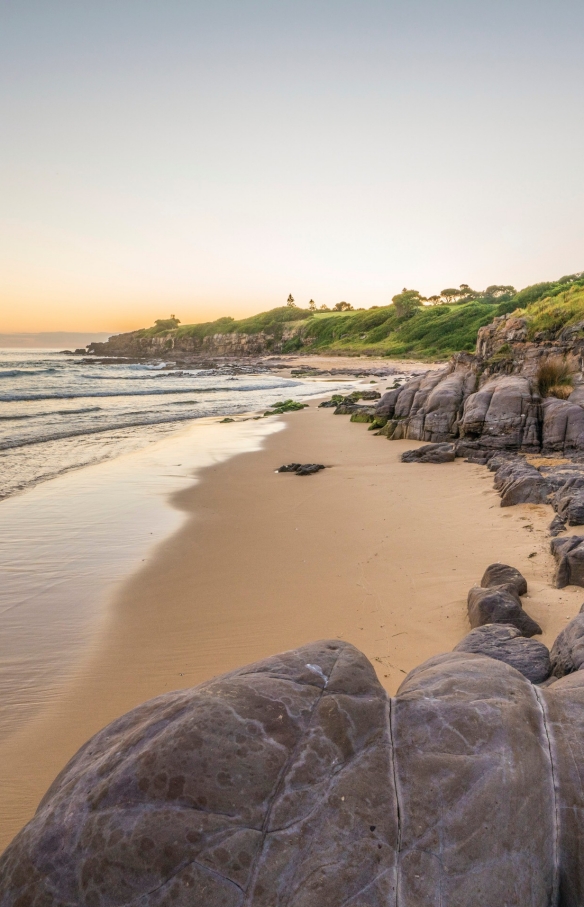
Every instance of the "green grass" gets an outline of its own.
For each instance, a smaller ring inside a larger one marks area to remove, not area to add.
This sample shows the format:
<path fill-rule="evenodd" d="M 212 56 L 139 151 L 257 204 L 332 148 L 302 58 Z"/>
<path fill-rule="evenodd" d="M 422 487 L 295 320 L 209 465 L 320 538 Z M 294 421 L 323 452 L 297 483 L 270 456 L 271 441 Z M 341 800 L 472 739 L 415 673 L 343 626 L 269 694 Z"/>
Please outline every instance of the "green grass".
<path fill-rule="evenodd" d="M 584 286 L 576 285 L 569 289 L 547 298 L 541 299 L 529 306 L 525 314 L 528 321 L 528 339 L 533 339 L 540 332 L 549 332 L 555 334 L 563 328 L 584 320 Z"/>

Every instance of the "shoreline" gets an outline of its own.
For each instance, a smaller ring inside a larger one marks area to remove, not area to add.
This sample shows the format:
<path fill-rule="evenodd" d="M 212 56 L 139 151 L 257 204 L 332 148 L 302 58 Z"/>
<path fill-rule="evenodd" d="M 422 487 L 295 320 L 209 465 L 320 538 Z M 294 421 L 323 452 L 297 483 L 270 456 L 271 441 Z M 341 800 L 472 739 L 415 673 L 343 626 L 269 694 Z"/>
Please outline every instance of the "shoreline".
<path fill-rule="evenodd" d="M 553 565 L 546 534 L 551 509 L 541 504 L 501 508 L 490 474 L 482 467 L 461 462 L 436 466 L 401 463 L 398 456 L 416 442 L 390 442 L 367 433 L 368 428 L 314 407 L 279 419 L 286 428 L 264 439 L 262 448 L 202 469 L 196 483 L 173 495 L 170 504 L 182 512 L 183 520 L 173 535 L 159 543 L 142 567 L 123 581 L 112 602 L 100 636 L 68 682 L 58 702 L 0 747 L 0 782 L 5 793 L 0 814 L 0 848 L 4 847 L 30 816 L 53 778 L 79 746 L 117 715 L 158 694 L 197 683 L 260 658 L 324 637 L 351 641 L 370 658 L 385 689 L 393 693 L 407 672 L 430 656 L 452 649 L 467 632 L 466 593 L 488 564 L 499 559 L 521 569 L 530 584 L 524 607 L 544 628 L 543 642 L 550 643 L 579 608 L 581 593 L 576 587 L 557 591 L 550 586 Z M 291 461 L 324 463 L 330 468 L 307 478 L 273 472 L 280 464 Z"/>

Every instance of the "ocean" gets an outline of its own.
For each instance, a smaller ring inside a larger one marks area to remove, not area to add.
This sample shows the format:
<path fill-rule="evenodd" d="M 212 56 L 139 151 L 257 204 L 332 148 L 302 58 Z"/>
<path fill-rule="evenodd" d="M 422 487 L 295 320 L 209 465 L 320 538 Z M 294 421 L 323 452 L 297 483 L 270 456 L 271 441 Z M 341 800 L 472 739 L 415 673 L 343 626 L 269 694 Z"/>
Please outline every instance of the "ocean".
<path fill-rule="evenodd" d="M 0 745 L 58 699 L 59 690 L 100 639 L 100 633 L 121 583 L 150 556 L 158 544 L 180 528 L 186 515 L 172 503 L 176 493 L 195 484 L 204 468 L 261 447 L 267 437 L 285 426 L 280 418 L 252 419 L 273 403 L 286 398 L 304 399 L 357 387 L 359 380 L 303 380 L 237 366 L 215 369 L 172 370 L 170 363 L 146 364 L 95 361 L 54 351 L 0 350 L 0 641 Z M 219 424 L 226 415 L 236 415 L 235 423 Z"/>
<path fill-rule="evenodd" d="M 122 362 L 67 355 L 57 351 L 0 349 L 0 499 L 71 470 L 97 463 L 141 448 L 174 432 L 185 422 L 206 417 L 261 412 L 272 403 L 288 398 L 305 399 L 327 391 L 355 387 L 355 382 L 334 381 L 324 386 L 322 381 L 304 381 L 249 367 L 176 370 L 170 362 L 146 363 Z"/>

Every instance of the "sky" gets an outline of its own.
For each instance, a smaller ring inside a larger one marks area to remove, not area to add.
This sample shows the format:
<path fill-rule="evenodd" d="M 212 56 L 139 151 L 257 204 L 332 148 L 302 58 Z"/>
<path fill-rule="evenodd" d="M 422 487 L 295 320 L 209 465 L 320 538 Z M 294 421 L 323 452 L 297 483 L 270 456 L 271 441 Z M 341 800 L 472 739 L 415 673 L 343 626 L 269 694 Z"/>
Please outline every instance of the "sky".
<path fill-rule="evenodd" d="M 285 303 L 290 292 L 299 305 L 350 302 L 356 307 L 386 304 L 405 286 L 429 295 L 464 282 L 479 290 L 494 282 L 522 286 L 584 269 L 584 53 L 584 2 L 568 0 L 279 0 L 4 0 L 0 5 L 0 332 L 132 330 L 174 313 L 184 324 L 229 315 L 240 317 Z"/>

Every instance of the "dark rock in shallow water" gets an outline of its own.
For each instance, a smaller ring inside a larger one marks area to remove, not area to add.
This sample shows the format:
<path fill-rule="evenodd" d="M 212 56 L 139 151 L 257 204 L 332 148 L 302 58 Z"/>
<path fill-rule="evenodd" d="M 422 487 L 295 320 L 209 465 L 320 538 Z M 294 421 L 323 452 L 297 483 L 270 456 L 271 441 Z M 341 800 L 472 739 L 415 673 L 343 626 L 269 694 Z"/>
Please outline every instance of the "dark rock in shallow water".
<path fill-rule="evenodd" d="M 519 671 L 533 683 L 540 684 L 549 677 L 551 670 L 549 649 L 540 642 L 523 637 L 515 626 L 500 624 L 487 624 L 472 630 L 455 648 L 454 651 L 467 652 L 486 656 L 504 662 Z"/>
<path fill-rule="evenodd" d="M 566 536 L 552 539 L 551 551 L 556 561 L 556 570 L 554 578 L 554 584 L 558 589 L 570 584 L 584 586 L 584 536 Z"/>
<path fill-rule="evenodd" d="M 542 632 L 541 627 L 524 611 L 519 597 L 513 584 L 504 584 L 487 588 L 475 586 L 468 592 L 468 613 L 470 625 L 472 629 L 488 624 L 509 624 L 517 628 L 523 636 L 529 637 Z"/>
<path fill-rule="evenodd" d="M 580 669 L 584 664 L 584 614 L 580 612 L 560 633 L 552 646 L 551 655 L 552 672 L 555 677 L 562 677 Z"/>
<path fill-rule="evenodd" d="M 325 466 L 321 464 L 301 464 L 294 463 L 282 466 L 276 471 L 281 473 L 286 472 L 293 472 L 297 475 L 308 475 L 313 474 L 325 468 Z"/>
<path fill-rule="evenodd" d="M 367 659 L 350 645 L 335 641 L 317 643 L 252 665 L 189 690 L 166 694 L 121 717 L 89 741 L 56 779 L 33 818 L 0 858 L 0 907 L 170 907 L 439 907 L 551 907 L 580 907 L 584 902 L 583 838 L 584 672 L 577 672 L 541 690 L 509 665 L 491 658 L 460 652 L 434 657 L 411 673 L 390 702 Z"/>
<path fill-rule="evenodd" d="M 404 452 L 401 456 L 401 461 L 407 463 L 417 462 L 418 463 L 438 463 L 452 462 L 456 459 L 454 445 L 449 443 L 437 443 L 435 444 L 430 444 Z"/>
<path fill-rule="evenodd" d="M 524 577 L 516 568 L 500 563 L 494 563 L 487 568 L 481 580 L 481 586 L 487 588 L 503 584 L 511 584 L 515 589 L 516 593 L 520 596 L 527 593 L 527 583 Z"/>

